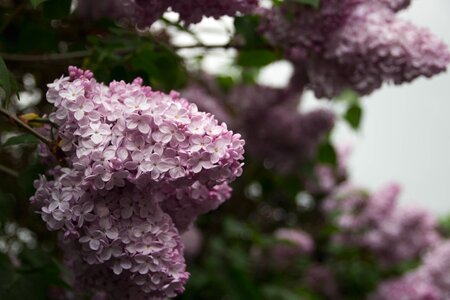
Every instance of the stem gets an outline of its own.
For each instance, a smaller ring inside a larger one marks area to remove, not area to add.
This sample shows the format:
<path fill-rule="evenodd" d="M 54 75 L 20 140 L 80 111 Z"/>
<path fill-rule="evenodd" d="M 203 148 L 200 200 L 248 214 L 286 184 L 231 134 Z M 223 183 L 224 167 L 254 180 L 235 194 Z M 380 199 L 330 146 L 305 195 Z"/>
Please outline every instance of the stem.
<path fill-rule="evenodd" d="M 81 59 L 88 56 L 92 55 L 93 52 L 90 50 L 84 50 L 82 51 L 77 51 L 65 53 L 43 54 L 24 54 L 4 53 L 0 53 L 0 56 L 5 60 L 9 61 L 28 62 L 52 61 L 66 60 L 75 59 Z"/>
<path fill-rule="evenodd" d="M 58 125 L 52 122 L 48 119 L 42 118 L 38 118 L 30 120 L 29 119 L 28 123 L 35 123 L 44 124 L 48 124 L 55 128 L 58 128 Z"/>
<path fill-rule="evenodd" d="M 0 28 L 0 32 L 3 32 L 8 26 L 13 19 L 20 14 L 23 9 L 25 8 L 26 4 L 24 3 L 20 5 L 6 18 L 6 19 L 4 23 L 2 24 Z"/>
<path fill-rule="evenodd" d="M 18 172 L 15 171 L 5 166 L 1 165 L 0 166 L 0 172 L 2 172 L 7 174 L 13 177 L 17 177 L 19 176 Z"/>
<path fill-rule="evenodd" d="M 185 32 L 189 34 L 195 39 L 197 43 L 201 43 L 201 41 L 199 37 L 192 31 L 188 28 L 183 26 L 180 24 L 176 22 L 173 22 L 164 17 L 161 17 L 161 20 L 167 25 L 173 26 L 174 27 L 181 31 Z"/>
<path fill-rule="evenodd" d="M 220 49 L 241 48 L 237 45 L 234 45 L 230 43 L 225 44 L 207 45 L 206 45 L 202 43 L 198 43 L 198 44 L 189 45 L 181 46 L 172 46 L 176 49 L 193 49 L 197 48 L 210 49 Z"/>
<path fill-rule="evenodd" d="M 77 51 L 65 53 L 41 54 L 32 54 L 0 53 L 0 57 L 2 57 L 5 61 L 22 62 L 45 62 L 60 61 L 76 59 L 80 59 L 91 56 L 94 52 L 91 50 L 84 50 L 82 51 Z M 218 49 L 241 48 L 237 45 L 233 45 L 229 43 L 225 44 L 210 45 L 206 45 L 202 43 L 197 43 L 197 44 L 181 46 L 169 46 L 176 50 L 185 49 L 193 49 L 197 48 L 210 49 Z M 135 50 L 131 48 L 126 48 L 115 51 L 118 54 L 123 54 Z"/>
<path fill-rule="evenodd" d="M 22 121 L 17 117 L 16 116 L 11 114 L 10 112 L 3 108 L 0 108 L 0 114 L 1 114 L 8 118 L 12 121 L 19 127 L 28 132 L 36 137 L 44 143 L 51 148 L 53 144 L 53 142 L 38 132 Z"/>

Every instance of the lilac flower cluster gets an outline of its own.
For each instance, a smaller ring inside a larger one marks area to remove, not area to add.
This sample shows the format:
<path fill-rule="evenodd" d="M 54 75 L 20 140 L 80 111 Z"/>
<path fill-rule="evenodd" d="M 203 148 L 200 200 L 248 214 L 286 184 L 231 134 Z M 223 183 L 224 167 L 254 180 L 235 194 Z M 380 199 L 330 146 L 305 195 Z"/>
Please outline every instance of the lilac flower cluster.
<path fill-rule="evenodd" d="M 285 228 L 280 228 L 275 231 L 274 235 L 278 242 L 272 247 L 270 252 L 270 256 L 273 262 L 279 267 L 285 267 L 290 266 L 292 262 L 296 260 L 303 255 L 311 253 L 314 249 L 314 242 L 310 235 L 304 231 L 300 230 Z"/>
<path fill-rule="evenodd" d="M 448 271 L 450 267 L 450 242 L 447 241 L 440 244 L 426 255 L 421 266 L 417 269 L 409 273 L 398 279 L 389 280 L 381 284 L 376 292 L 371 298 L 371 300 L 395 300 L 399 299 L 418 300 L 442 300 L 449 299 L 450 295 L 450 276 Z"/>
<path fill-rule="evenodd" d="M 332 98 L 338 96 L 345 88 L 350 88 L 363 95 L 369 94 L 380 87 L 385 82 L 399 84 L 411 81 L 420 76 L 430 77 L 445 70 L 450 60 L 450 54 L 445 44 L 435 37 L 426 29 L 418 27 L 397 17 L 395 12 L 408 6 L 410 1 L 406 0 L 391 1 L 385 0 L 322 0 L 320 8 L 316 9 L 286 1 L 282 6 L 264 11 L 261 30 L 271 44 L 284 48 L 287 57 L 293 61 L 297 68 L 307 74 L 310 87 L 318 97 Z"/>
<path fill-rule="evenodd" d="M 230 0 L 226 1 L 216 0 L 156 0 L 99 0 L 95 1 L 87 0 L 79 0 L 77 9 L 78 14 L 88 19 L 97 19 L 106 16 L 118 20 L 122 20 L 136 25 L 140 27 L 148 27 L 160 17 L 166 11 L 170 8 L 174 11 L 180 13 L 180 19 L 187 23 L 197 23 L 201 21 L 204 16 L 218 18 L 225 15 L 233 16 L 237 13 L 249 13 L 258 6 L 258 0 Z"/>
<path fill-rule="evenodd" d="M 42 176 L 35 184 L 37 191 L 31 200 L 38 208 L 49 229 L 61 231 L 65 243 L 72 244 L 69 248 L 78 253 L 69 255 L 69 262 L 72 257 L 77 261 L 68 263 L 76 270 L 78 284 L 85 290 L 102 290 L 109 294 L 116 290 L 115 286 L 129 286 L 134 296 L 128 299 L 161 299 L 173 296 L 182 291 L 188 275 L 185 271 L 183 249 L 179 234 L 186 230 L 197 216 L 213 209 L 230 197 L 231 189 L 227 184 L 242 173 L 243 140 L 209 114 L 198 111 L 197 106 L 180 97 L 175 91 L 168 95 L 142 85 L 142 80 L 138 78 L 133 83 L 113 82 L 107 86 L 96 81 L 91 72 L 69 67 L 69 77 L 62 77 L 49 85 L 47 100 L 57 108 L 49 117 L 58 127 L 59 144 L 66 158 L 67 167 L 53 166 L 48 177 Z M 51 157 L 49 150 L 41 147 L 41 155 L 45 158 Z M 110 294 L 113 299 L 127 299 L 117 296 Z M 85 274 L 97 274 L 91 278 Z M 102 274 L 108 277 L 96 278 Z"/>
<path fill-rule="evenodd" d="M 320 197 L 328 195 L 333 192 L 334 189 L 339 188 L 340 183 L 344 182 L 347 178 L 347 163 L 351 150 L 351 148 L 347 146 L 337 147 L 337 166 L 332 166 L 328 164 L 319 164 L 315 166 L 313 176 L 308 176 L 304 181 L 305 190 L 312 195 Z"/>
<path fill-rule="evenodd" d="M 424 276 L 426 274 L 414 273 L 403 277 L 399 280 L 389 280 L 381 284 L 376 293 L 369 298 L 371 300 L 397 300 L 401 299 L 410 300 L 444 300 L 448 298 L 442 298 L 441 292 L 433 285 L 429 283 Z"/>
<path fill-rule="evenodd" d="M 402 208 L 397 206 L 397 199 L 400 189 L 396 184 L 392 184 L 369 196 L 365 191 L 345 186 L 324 202 L 324 208 L 328 215 L 338 214 L 335 221 L 340 231 L 333 237 L 336 243 L 344 245 L 350 245 L 364 248 L 370 251 L 382 265 L 391 265 L 418 258 L 438 242 L 440 238 L 436 230 L 436 220 L 431 215 L 424 211 L 416 208 Z"/>
<path fill-rule="evenodd" d="M 321 109 L 305 113 L 298 112 L 297 107 L 300 97 L 299 93 L 290 88 L 282 89 L 273 88 L 256 85 L 250 86 L 239 85 L 233 88 L 228 95 L 224 96 L 207 82 L 208 88 L 203 88 L 198 85 L 189 88 L 183 95 L 203 109 L 207 109 L 221 117 L 225 120 L 229 120 L 229 124 L 244 135 L 248 152 L 253 156 L 263 161 L 268 168 L 275 168 L 278 172 L 289 173 L 298 171 L 299 165 L 313 158 L 317 147 L 324 137 L 334 125 L 334 116 L 332 112 Z"/>
<path fill-rule="evenodd" d="M 202 233 L 197 227 L 193 226 L 191 226 L 188 230 L 181 235 L 181 239 L 183 243 L 184 247 L 184 252 L 187 259 L 196 257 L 199 254 L 203 244 L 203 237 Z"/>
<path fill-rule="evenodd" d="M 340 300 L 341 299 L 338 283 L 334 275 L 330 269 L 326 265 L 318 264 L 312 264 L 306 271 L 304 275 L 304 281 L 308 287 L 323 296 L 327 299 Z"/>

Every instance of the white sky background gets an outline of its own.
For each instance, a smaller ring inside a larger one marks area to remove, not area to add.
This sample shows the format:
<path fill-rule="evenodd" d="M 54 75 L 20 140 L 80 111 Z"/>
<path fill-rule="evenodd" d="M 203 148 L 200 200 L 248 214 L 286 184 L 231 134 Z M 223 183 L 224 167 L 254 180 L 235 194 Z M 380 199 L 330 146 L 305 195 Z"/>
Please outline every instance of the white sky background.
<path fill-rule="evenodd" d="M 360 131 L 356 134 L 351 131 L 346 124 L 339 124 L 333 138 L 339 144 L 351 144 L 354 149 L 349 162 L 352 181 L 357 184 L 374 190 L 391 181 L 397 181 L 404 188 L 400 199 L 403 204 L 419 205 L 439 214 L 450 213 L 450 72 L 431 78 L 419 79 L 410 84 L 399 86 L 387 86 L 362 100 L 365 115 Z M 401 13 L 401 17 L 411 20 L 416 24 L 427 27 L 450 46 L 450 0 L 414 0 L 410 8 Z M 201 40 L 207 44 L 227 43 L 232 24 L 230 17 L 219 22 L 208 19 L 191 28 L 200 33 Z M 287 63 L 278 63 L 267 68 L 260 76 L 260 83 L 278 86 L 285 83 L 290 73 L 290 68 Z M 230 70 L 228 66 L 234 51 L 212 51 L 202 66 L 211 73 L 225 73 Z M 174 42 L 181 44 L 191 44 L 195 43 L 187 34 L 175 36 Z M 306 106 L 318 106 L 310 93 L 305 96 Z M 327 102 L 321 101 L 320 105 L 330 106 Z"/>

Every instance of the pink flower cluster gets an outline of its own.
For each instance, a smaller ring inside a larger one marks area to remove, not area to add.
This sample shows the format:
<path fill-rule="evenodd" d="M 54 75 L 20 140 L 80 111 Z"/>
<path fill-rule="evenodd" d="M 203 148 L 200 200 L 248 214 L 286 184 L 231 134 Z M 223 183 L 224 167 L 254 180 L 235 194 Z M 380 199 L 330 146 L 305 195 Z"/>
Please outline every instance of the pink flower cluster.
<path fill-rule="evenodd" d="M 371 300 L 395 300 L 399 299 L 418 300 L 445 300 L 450 298 L 450 275 L 448 270 L 450 269 L 450 242 L 447 241 L 440 244 L 426 255 L 421 266 L 415 270 L 398 279 L 389 280 L 381 284 L 376 292 L 371 298 Z"/>
<path fill-rule="evenodd" d="M 347 146 L 341 146 L 336 149 L 337 158 L 337 162 L 336 166 L 332 166 L 328 164 L 319 164 L 315 166 L 313 176 L 309 176 L 304 179 L 304 183 L 305 189 L 309 193 L 314 196 L 321 197 L 328 195 L 334 191 L 334 189 L 339 188 L 340 183 L 344 182 L 347 178 L 347 163 L 351 150 L 351 148 Z"/>
<path fill-rule="evenodd" d="M 216 0 L 99 0 L 95 1 L 87 0 L 79 0 L 77 10 L 80 15 L 89 19 L 96 19 L 107 16 L 117 20 L 123 20 L 141 27 L 148 27 L 160 17 L 166 11 L 170 8 L 174 11 L 180 13 L 180 19 L 188 23 L 197 23 L 201 21 L 204 16 L 218 18 L 225 15 L 234 15 L 238 12 L 242 13 L 246 13 L 250 12 L 258 6 L 258 0 L 230 0 L 226 1 Z"/>
<path fill-rule="evenodd" d="M 345 186 L 324 202 L 324 208 L 328 215 L 337 215 L 335 221 L 340 231 L 333 237 L 337 244 L 361 247 L 371 251 L 381 264 L 390 265 L 399 263 L 418 258 L 441 240 L 436 230 L 436 220 L 429 214 L 422 210 L 414 208 L 402 208 L 397 206 L 397 199 L 400 189 L 398 185 L 392 184 L 369 196 L 365 191 Z"/>
<path fill-rule="evenodd" d="M 70 242 L 72 250 L 79 254 L 69 256 L 69 263 L 75 270 L 79 284 L 85 291 L 91 289 L 112 293 L 114 285 L 134 286 L 132 299 L 162 298 L 171 297 L 182 291 L 188 275 L 185 271 L 183 249 L 179 234 L 186 230 L 196 217 L 215 208 L 230 197 L 231 189 L 227 184 L 242 173 L 243 140 L 209 114 L 198 111 L 197 107 L 173 92 L 169 95 L 152 90 L 137 79 L 131 85 L 124 82 L 112 82 L 107 86 L 96 81 L 91 72 L 69 67 L 69 77 L 63 77 L 48 85 L 47 100 L 57 108 L 49 117 L 58 127 L 59 144 L 66 158 L 67 168 L 56 166 L 51 169 L 48 177 L 43 176 L 35 183 L 37 190 L 31 201 L 40 209 L 41 215 L 50 230 L 60 230 L 65 244 Z M 109 278 L 107 286 L 104 279 L 86 276 L 86 269 L 91 274 L 108 274 Z M 52 157 L 49 150 L 41 146 L 41 153 L 44 158 Z M 115 295 L 111 294 L 113 299 L 126 299 Z M 70 263 L 72 257 L 78 261 Z"/>
<path fill-rule="evenodd" d="M 445 70 L 450 60 L 450 54 L 445 44 L 433 35 L 426 29 L 418 27 L 407 21 L 399 19 L 395 12 L 408 6 L 410 1 L 404 0 L 393 1 L 383 0 L 322 0 L 320 8 L 316 9 L 286 1 L 282 6 L 264 12 L 261 30 L 271 44 L 284 48 L 286 54 L 300 70 L 307 74 L 310 87 L 318 97 L 332 98 L 338 96 L 345 88 L 350 88 L 363 95 L 369 94 L 380 87 L 384 82 L 398 84 L 411 81 L 420 76 L 430 77 Z"/>
<path fill-rule="evenodd" d="M 313 264 L 306 270 L 304 276 L 304 280 L 307 286 L 324 297 L 324 299 L 328 299 L 339 300 L 341 299 L 338 283 L 333 273 L 326 265 L 318 264 Z"/>
<path fill-rule="evenodd" d="M 309 234 L 301 230 L 285 228 L 280 228 L 275 231 L 274 235 L 278 242 L 272 248 L 270 252 L 270 256 L 273 262 L 279 267 L 287 267 L 294 262 L 303 255 L 311 253 L 314 249 L 314 242 Z"/>

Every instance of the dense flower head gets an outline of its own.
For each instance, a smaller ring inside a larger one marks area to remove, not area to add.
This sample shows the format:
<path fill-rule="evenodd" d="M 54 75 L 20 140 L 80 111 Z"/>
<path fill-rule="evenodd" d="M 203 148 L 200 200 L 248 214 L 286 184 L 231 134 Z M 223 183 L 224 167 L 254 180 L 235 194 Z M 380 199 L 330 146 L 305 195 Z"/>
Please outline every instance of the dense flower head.
<path fill-rule="evenodd" d="M 198 215 L 216 208 L 230 196 L 231 190 L 228 184 L 242 173 L 243 140 L 209 114 L 198 111 L 197 106 L 180 97 L 175 91 L 168 95 L 142 85 L 142 80 L 138 78 L 132 83 L 112 82 L 107 86 L 94 80 L 92 72 L 70 67 L 68 77 L 62 77 L 49 85 L 47 100 L 57 108 L 48 118 L 58 126 L 57 134 L 67 167 L 53 166 L 48 177 L 42 176 L 35 184 L 37 191 L 31 200 L 38 208 L 49 229 L 61 231 L 65 243 L 70 242 L 82 263 L 69 264 L 76 268 L 83 265 L 94 274 L 108 273 L 113 280 L 136 290 L 134 299 L 144 299 L 146 295 L 158 299 L 173 296 L 182 291 L 188 275 L 185 271 L 183 249 L 179 234 L 186 230 Z M 85 287 L 110 293 L 109 286 L 102 286 L 96 278 Z M 41 147 L 40 153 L 49 162 L 51 155 L 48 149 Z M 84 282 L 84 278 L 79 277 L 77 281 Z"/>
<path fill-rule="evenodd" d="M 317 164 L 313 171 L 313 176 L 308 176 L 304 181 L 305 190 L 312 195 L 317 196 L 323 196 L 332 193 L 334 189 L 339 188 L 340 183 L 344 182 L 347 178 L 348 169 L 348 158 L 352 149 L 348 146 L 338 146 L 336 150 L 337 157 L 337 161 L 335 166 L 328 164 Z"/>
<path fill-rule="evenodd" d="M 274 236 L 277 242 L 272 248 L 270 252 L 271 260 L 279 267 L 284 267 L 288 266 L 297 260 L 304 255 L 311 253 L 314 249 L 314 242 L 311 236 L 307 233 L 301 230 L 297 229 L 284 228 L 280 228 L 274 232 Z"/>
<path fill-rule="evenodd" d="M 317 264 L 313 264 L 306 270 L 304 276 L 304 280 L 307 286 L 321 295 L 322 295 L 327 299 L 333 299 L 337 300 L 341 299 L 338 283 L 332 271 L 325 265 Z"/>
<path fill-rule="evenodd" d="M 450 297 L 450 275 L 449 271 L 450 267 L 450 242 L 448 241 L 442 243 L 430 252 L 425 256 L 421 270 L 423 272 L 426 274 L 428 279 L 432 281 L 434 285 L 444 292 L 445 296 Z"/>
<path fill-rule="evenodd" d="M 96 19 L 106 16 L 117 20 L 121 20 L 142 27 L 148 27 L 160 17 L 166 11 L 170 8 L 174 11 L 180 13 L 180 19 L 188 23 L 197 23 L 201 21 L 204 16 L 218 18 L 225 15 L 233 16 L 237 13 L 249 13 L 258 6 L 258 0 L 230 0 L 226 1 L 216 0 L 123 0 L 100 0 L 96 1 L 86 0 L 79 0 L 77 11 L 82 16 L 89 19 Z"/>
<path fill-rule="evenodd" d="M 411 207 L 405 208 L 397 206 L 397 199 L 400 189 L 397 184 L 391 184 L 369 196 L 365 191 L 348 186 L 344 186 L 326 201 L 324 205 L 325 211 L 331 215 L 337 214 L 335 222 L 339 229 L 334 238 L 336 243 L 344 245 L 361 247 L 367 249 L 384 265 L 391 265 L 418 258 L 439 242 L 440 238 L 436 230 L 436 220 L 425 211 Z"/>
<path fill-rule="evenodd" d="M 214 87 L 210 87 L 201 89 L 197 84 L 193 88 L 189 88 L 183 95 L 204 109 L 211 109 L 211 113 L 216 113 L 224 119 L 228 120 L 232 127 L 242 133 L 246 141 L 246 147 L 250 155 L 264 162 L 266 166 L 283 173 L 293 173 L 299 171 L 299 165 L 313 159 L 318 145 L 334 125 L 334 115 L 331 111 L 320 109 L 305 113 L 299 112 L 297 108 L 300 97 L 299 93 L 290 88 L 274 88 L 257 85 L 252 86 L 246 85 L 237 85 L 226 95 L 221 95 Z M 230 107 L 234 110 L 226 109 Z"/>
<path fill-rule="evenodd" d="M 193 226 L 191 226 L 188 230 L 181 235 L 181 239 L 183 243 L 185 256 L 189 259 L 189 258 L 193 258 L 199 254 L 203 244 L 203 237 L 202 233 L 197 227 Z"/>
<path fill-rule="evenodd" d="M 319 9 L 287 2 L 280 7 L 268 10 L 263 15 L 262 32 L 273 45 L 282 47 L 295 66 L 308 74 L 309 86 L 318 97 L 332 98 L 338 96 L 345 88 L 350 88 L 363 95 L 369 94 L 380 87 L 385 82 L 399 84 L 411 81 L 420 76 L 430 77 L 445 70 L 450 58 L 446 45 L 428 31 L 398 18 L 395 12 L 408 6 L 410 1 L 398 1 L 376 0 L 365 1 L 355 0 L 323 0 Z"/>
<path fill-rule="evenodd" d="M 416 273 L 412 273 L 400 279 L 389 280 L 382 283 L 379 287 L 376 293 L 369 298 L 371 300 L 442 300 L 447 299 L 442 296 L 442 292 L 438 289 L 426 279 L 424 274 Z"/>
<path fill-rule="evenodd" d="M 448 271 L 450 267 L 450 242 L 446 241 L 439 244 L 433 249 L 427 253 L 422 262 L 422 265 L 417 269 L 412 271 L 397 279 L 392 279 L 382 283 L 372 297 L 371 300 L 395 300 L 399 299 L 418 300 L 445 300 L 450 298 L 450 277 Z"/>

